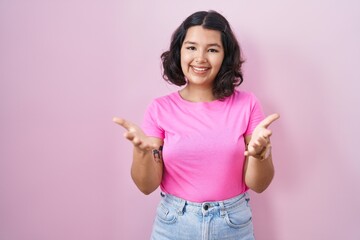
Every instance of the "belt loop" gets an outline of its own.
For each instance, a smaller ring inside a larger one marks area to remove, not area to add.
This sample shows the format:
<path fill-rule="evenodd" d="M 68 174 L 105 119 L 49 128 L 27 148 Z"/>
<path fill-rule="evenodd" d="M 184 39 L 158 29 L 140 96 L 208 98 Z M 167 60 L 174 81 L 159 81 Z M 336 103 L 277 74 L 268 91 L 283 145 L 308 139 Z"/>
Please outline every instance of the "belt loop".
<path fill-rule="evenodd" d="M 180 203 L 177 211 L 178 215 L 183 215 L 184 213 L 184 209 L 186 204 L 186 200 L 181 199 L 179 203 Z"/>
<path fill-rule="evenodd" d="M 219 202 L 220 208 L 220 215 L 221 217 L 225 217 L 226 213 L 226 208 L 225 210 L 224 202 L 222 201 Z"/>
<path fill-rule="evenodd" d="M 250 197 L 250 196 L 246 191 L 245 196 L 246 204 L 249 208 L 250 204 L 249 205 Z"/>

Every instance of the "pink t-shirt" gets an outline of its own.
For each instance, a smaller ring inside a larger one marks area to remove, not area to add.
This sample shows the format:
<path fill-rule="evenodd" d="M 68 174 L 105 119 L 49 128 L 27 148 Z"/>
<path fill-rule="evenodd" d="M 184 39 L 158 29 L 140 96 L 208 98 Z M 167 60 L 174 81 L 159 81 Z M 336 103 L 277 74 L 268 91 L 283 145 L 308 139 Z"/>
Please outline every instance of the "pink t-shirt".
<path fill-rule="evenodd" d="M 244 136 L 250 135 L 257 125 L 264 117 L 261 107 L 256 97 L 251 93 L 236 90 L 234 94 L 222 101 L 218 100 L 210 102 L 190 102 L 182 99 L 178 91 L 156 99 L 151 103 L 146 111 L 142 128 L 147 135 L 164 139 L 163 153 L 164 171 L 161 186 L 162 191 L 193 202 L 218 201 L 228 199 L 247 191 L 247 187 L 244 182 L 243 171 L 245 158 L 244 153 L 245 147 Z"/>

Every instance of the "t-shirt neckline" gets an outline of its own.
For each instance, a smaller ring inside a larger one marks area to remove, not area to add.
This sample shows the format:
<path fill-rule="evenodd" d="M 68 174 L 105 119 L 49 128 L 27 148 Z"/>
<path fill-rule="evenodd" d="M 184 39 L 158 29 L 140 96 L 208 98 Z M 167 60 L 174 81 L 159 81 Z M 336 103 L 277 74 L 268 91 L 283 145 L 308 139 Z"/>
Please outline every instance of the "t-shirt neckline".
<path fill-rule="evenodd" d="M 180 96 L 180 91 L 177 91 L 172 94 L 178 103 L 185 105 L 189 107 L 196 108 L 217 109 L 221 109 L 225 106 L 223 105 L 226 104 L 232 96 L 228 97 L 223 100 L 221 100 L 217 99 L 209 102 L 193 102 L 183 99 L 181 95 Z"/>

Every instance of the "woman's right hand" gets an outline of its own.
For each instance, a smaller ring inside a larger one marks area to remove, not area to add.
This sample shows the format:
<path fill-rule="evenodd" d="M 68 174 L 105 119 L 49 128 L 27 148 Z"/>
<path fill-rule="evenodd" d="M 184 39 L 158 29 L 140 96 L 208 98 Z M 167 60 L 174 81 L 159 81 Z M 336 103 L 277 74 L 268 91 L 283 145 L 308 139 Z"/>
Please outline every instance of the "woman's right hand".
<path fill-rule="evenodd" d="M 145 134 L 140 127 L 124 119 L 114 117 L 113 121 L 123 127 L 126 131 L 123 136 L 130 141 L 134 145 L 133 160 L 131 170 L 131 175 L 133 180 L 142 193 L 149 194 L 159 187 L 162 180 L 163 168 L 163 163 L 161 155 L 161 151 L 160 147 L 163 143 L 162 139 L 154 137 L 150 137 Z"/>
<path fill-rule="evenodd" d="M 159 149 L 160 145 L 158 141 L 154 141 L 154 138 L 149 137 L 145 135 L 141 128 L 137 126 L 137 125 L 125 120 L 125 119 L 115 117 L 114 116 L 113 121 L 121 126 L 126 129 L 126 132 L 124 133 L 124 137 L 130 141 L 138 150 L 145 152 L 154 149 Z"/>

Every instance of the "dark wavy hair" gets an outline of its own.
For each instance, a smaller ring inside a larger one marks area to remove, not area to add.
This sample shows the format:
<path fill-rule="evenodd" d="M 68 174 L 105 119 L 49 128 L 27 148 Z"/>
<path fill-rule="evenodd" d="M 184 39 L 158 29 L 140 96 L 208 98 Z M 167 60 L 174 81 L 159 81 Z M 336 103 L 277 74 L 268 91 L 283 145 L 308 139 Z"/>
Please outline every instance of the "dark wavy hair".
<path fill-rule="evenodd" d="M 167 81 L 178 86 L 182 86 L 186 84 L 186 80 L 183 72 L 181 68 L 180 57 L 180 51 L 188 29 L 193 26 L 201 26 L 206 29 L 216 30 L 221 32 L 221 38 L 224 49 L 224 58 L 220 69 L 214 81 L 213 88 L 213 93 L 216 99 L 223 99 L 233 94 L 235 87 L 240 85 L 243 81 L 243 75 L 241 69 L 241 67 L 244 61 L 241 56 L 240 47 L 236 38 L 232 31 L 228 22 L 223 16 L 215 11 L 200 11 L 194 13 L 187 18 L 185 20 L 174 32 L 171 39 L 170 49 L 162 53 L 161 57 L 163 68 L 163 78 Z"/>

